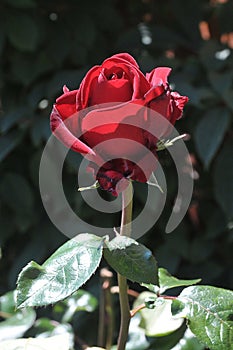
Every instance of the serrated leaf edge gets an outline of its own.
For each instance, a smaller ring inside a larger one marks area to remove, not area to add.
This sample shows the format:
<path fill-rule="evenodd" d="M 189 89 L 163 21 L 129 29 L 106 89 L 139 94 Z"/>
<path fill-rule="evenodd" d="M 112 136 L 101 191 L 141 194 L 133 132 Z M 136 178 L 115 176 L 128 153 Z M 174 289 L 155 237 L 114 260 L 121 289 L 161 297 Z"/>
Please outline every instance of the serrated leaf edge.
<path fill-rule="evenodd" d="M 47 261 L 59 250 L 62 246 L 61 246 L 41 265 L 40 265 L 34 261 L 30 261 L 22 270 L 19 274 L 17 280 L 17 286 L 19 285 L 19 281 L 23 273 L 28 267 L 31 263 L 36 263 L 34 264 L 38 265 L 38 269 L 41 269 L 41 271 L 46 271 L 46 266 L 45 269 L 43 265 L 46 265 Z M 45 286 L 41 286 L 41 288 L 37 289 L 33 294 L 29 295 L 29 297 L 25 299 L 22 303 L 18 304 L 18 298 L 19 292 L 16 288 L 16 297 L 15 295 L 16 303 L 16 309 L 20 309 L 29 306 L 38 306 L 49 305 L 46 303 L 47 304 L 33 305 L 24 305 L 27 299 L 28 300 L 29 299 L 42 288 Z M 102 239 L 102 244 L 100 244 L 99 248 L 97 248 L 102 250 L 102 254 L 100 258 L 98 263 L 92 273 L 77 289 L 78 290 L 82 285 L 86 283 L 95 272 L 99 265 L 103 254 L 103 241 Z M 56 276 L 56 274 L 53 274 L 49 280 L 48 278 L 48 283 L 50 283 Z M 62 300 L 66 298 L 70 295 L 74 293 L 76 291 L 74 291 L 72 292 L 61 299 L 54 302 L 56 302 Z M 75 253 L 69 258 L 73 258 L 76 254 Z"/>

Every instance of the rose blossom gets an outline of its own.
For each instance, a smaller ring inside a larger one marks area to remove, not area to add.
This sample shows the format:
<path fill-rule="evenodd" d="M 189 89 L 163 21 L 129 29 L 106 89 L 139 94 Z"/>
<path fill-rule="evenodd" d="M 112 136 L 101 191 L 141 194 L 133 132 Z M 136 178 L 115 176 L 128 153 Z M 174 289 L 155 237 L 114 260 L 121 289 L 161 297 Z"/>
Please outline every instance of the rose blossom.
<path fill-rule="evenodd" d="M 115 196 L 121 190 L 118 185 L 120 181 L 131 179 L 141 182 L 146 182 L 156 167 L 156 162 L 148 161 L 148 153 L 152 154 L 156 157 L 156 141 L 169 132 L 167 127 L 161 122 L 164 118 L 172 125 L 182 116 L 183 108 L 187 102 L 188 98 L 170 90 L 167 80 L 172 68 L 164 67 L 158 67 L 145 75 L 141 72 L 137 63 L 132 56 L 126 53 L 121 53 L 108 58 L 99 66 L 95 66 L 89 70 L 80 85 L 79 89 L 71 91 L 65 86 L 63 89 L 64 93 L 56 100 L 51 115 L 51 128 L 54 135 L 68 147 L 84 155 L 90 160 L 89 167 L 93 172 L 102 189 L 109 191 Z M 121 143 L 114 143 L 116 139 L 121 139 Z M 156 114 L 163 118 L 155 118 Z M 126 142 L 130 140 L 135 142 Z"/>

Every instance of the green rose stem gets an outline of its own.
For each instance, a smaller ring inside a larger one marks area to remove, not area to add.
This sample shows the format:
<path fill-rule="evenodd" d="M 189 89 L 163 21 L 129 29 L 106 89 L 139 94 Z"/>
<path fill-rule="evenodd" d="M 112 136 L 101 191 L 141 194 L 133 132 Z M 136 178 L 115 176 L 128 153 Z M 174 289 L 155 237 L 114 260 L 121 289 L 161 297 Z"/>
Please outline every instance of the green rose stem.
<path fill-rule="evenodd" d="M 111 288 L 113 273 L 106 268 L 101 268 L 100 274 L 102 285 L 100 297 L 99 308 L 99 317 L 98 340 L 98 346 L 103 347 L 105 346 L 106 350 L 110 350 L 112 345 L 114 325 L 114 309 L 112 303 L 112 297 Z M 108 321 L 107 328 L 106 326 L 106 317 Z M 106 339 L 106 345 L 105 342 L 105 337 Z"/>
<path fill-rule="evenodd" d="M 128 297 L 128 289 L 127 282 L 126 278 L 118 273 L 119 296 L 120 302 L 121 321 L 117 347 L 118 350 L 125 350 L 126 342 L 127 342 L 130 319 L 131 318 Z M 133 202 L 132 199 L 132 183 L 130 182 L 127 188 L 122 193 L 122 211 L 121 222 L 120 235 L 129 237 L 131 233 L 132 209 Z"/>

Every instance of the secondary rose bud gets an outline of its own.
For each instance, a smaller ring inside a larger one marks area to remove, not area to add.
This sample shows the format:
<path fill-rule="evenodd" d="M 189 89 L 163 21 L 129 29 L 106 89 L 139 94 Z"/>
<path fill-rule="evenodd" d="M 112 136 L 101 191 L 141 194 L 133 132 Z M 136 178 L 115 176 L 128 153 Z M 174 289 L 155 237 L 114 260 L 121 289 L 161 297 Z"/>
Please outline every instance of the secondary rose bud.
<path fill-rule="evenodd" d="M 77 90 L 71 91 L 66 87 L 63 88 L 64 92 L 55 102 L 51 115 L 51 128 L 56 137 L 68 147 L 77 152 L 84 154 L 90 161 L 89 167 L 93 172 L 101 187 L 115 195 L 126 186 L 116 186 L 119 182 L 125 179 L 130 179 L 142 182 L 146 182 L 156 167 L 156 161 L 151 161 L 151 153 L 156 157 L 156 142 L 170 131 L 168 125 L 172 126 L 182 115 L 184 105 L 188 102 L 188 98 L 170 90 L 167 79 L 172 69 L 165 67 L 158 67 L 145 75 L 141 72 L 137 63 L 131 55 L 122 52 L 107 59 L 99 66 L 95 66 L 89 70 Z"/>

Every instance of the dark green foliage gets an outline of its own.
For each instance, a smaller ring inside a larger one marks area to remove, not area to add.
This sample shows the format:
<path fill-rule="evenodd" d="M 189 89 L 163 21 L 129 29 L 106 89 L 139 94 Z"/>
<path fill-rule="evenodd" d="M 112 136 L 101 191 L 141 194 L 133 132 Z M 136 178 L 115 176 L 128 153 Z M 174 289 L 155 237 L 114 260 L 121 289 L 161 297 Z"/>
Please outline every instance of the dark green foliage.
<path fill-rule="evenodd" d="M 104 250 L 104 256 L 111 267 L 122 275 L 126 277 L 130 280 L 134 282 L 143 283 L 147 283 L 158 284 L 158 274 L 157 263 L 150 250 L 143 245 L 132 239 L 124 236 L 118 236 L 109 242 L 106 242 L 106 247 Z"/>
<path fill-rule="evenodd" d="M 38 172 L 41 153 L 50 134 L 49 125 L 49 115 L 54 101 L 62 92 L 62 85 L 66 84 L 71 89 L 77 88 L 88 69 L 115 53 L 127 51 L 136 58 L 145 73 L 157 66 L 171 66 L 173 70 L 170 81 L 180 93 L 190 97 L 190 101 L 185 110 L 184 118 L 176 124 L 179 131 L 189 133 L 192 139 L 186 144 L 191 154 L 196 177 L 193 198 L 187 215 L 177 229 L 167 236 L 164 232 L 176 194 L 176 170 L 166 151 L 160 153 L 160 160 L 167 177 L 168 195 L 163 213 L 154 228 L 140 240 L 154 252 L 159 264 L 183 279 L 200 277 L 205 284 L 214 284 L 220 287 L 232 288 L 232 227 L 233 213 L 232 166 L 233 58 L 232 50 L 227 43 L 226 34 L 233 32 L 232 15 L 233 11 L 232 0 L 220 5 L 217 1 L 197 0 L 166 0 L 162 1 L 120 0 L 67 0 L 2 0 L 0 5 L 0 237 L 2 256 L 0 267 L 0 294 L 14 288 L 18 272 L 32 259 L 42 264 L 51 253 L 67 239 L 50 223 L 41 201 L 38 183 Z M 85 220 L 94 225 L 103 220 L 84 203 L 77 190 L 77 170 L 81 157 L 76 157 L 74 162 L 66 159 L 63 174 L 65 192 L 72 207 Z M 134 212 L 139 213 L 147 193 L 145 185 L 136 184 Z M 200 35 L 199 24 L 202 20 L 209 22 L 211 39 L 204 41 Z M 143 44 L 140 25 L 143 21 L 153 39 L 150 45 Z M 118 226 L 120 217 L 108 214 L 104 220 L 107 227 Z M 97 282 L 92 288 L 97 289 Z"/>

